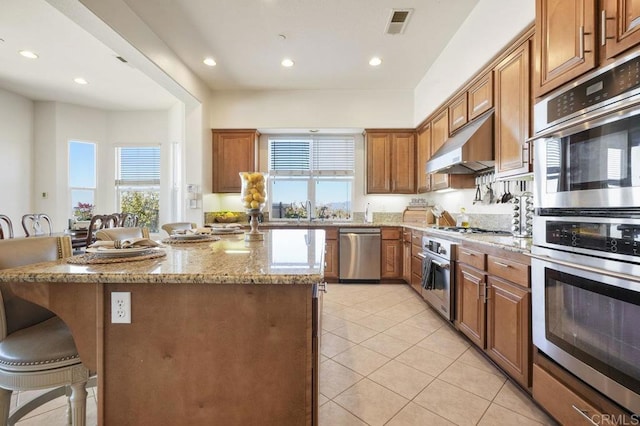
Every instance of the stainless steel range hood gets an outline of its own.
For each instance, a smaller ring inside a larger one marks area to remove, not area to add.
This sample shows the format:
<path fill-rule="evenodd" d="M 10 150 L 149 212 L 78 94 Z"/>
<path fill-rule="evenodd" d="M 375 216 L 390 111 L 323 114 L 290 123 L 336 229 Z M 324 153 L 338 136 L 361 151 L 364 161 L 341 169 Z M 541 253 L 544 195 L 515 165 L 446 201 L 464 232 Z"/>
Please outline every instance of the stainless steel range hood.
<path fill-rule="evenodd" d="M 438 150 L 426 164 L 426 173 L 473 174 L 494 167 L 493 109 L 479 117 L 453 136 L 446 140 L 442 147 Z"/>

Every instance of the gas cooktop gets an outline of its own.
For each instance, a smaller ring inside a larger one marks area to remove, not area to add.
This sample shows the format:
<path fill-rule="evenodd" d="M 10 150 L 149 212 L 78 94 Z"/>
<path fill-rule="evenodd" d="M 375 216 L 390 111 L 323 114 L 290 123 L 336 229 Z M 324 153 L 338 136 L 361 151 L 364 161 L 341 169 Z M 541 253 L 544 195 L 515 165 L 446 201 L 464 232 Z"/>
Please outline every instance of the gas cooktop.
<path fill-rule="evenodd" d="M 465 233 L 480 233 L 500 235 L 511 235 L 511 232 L 507 231 L 497 230 L 492 230 L 474 227 L 470 227 L 446 226 L 436 226 L 432 228 L 432 229 L 450 232 Z"/>

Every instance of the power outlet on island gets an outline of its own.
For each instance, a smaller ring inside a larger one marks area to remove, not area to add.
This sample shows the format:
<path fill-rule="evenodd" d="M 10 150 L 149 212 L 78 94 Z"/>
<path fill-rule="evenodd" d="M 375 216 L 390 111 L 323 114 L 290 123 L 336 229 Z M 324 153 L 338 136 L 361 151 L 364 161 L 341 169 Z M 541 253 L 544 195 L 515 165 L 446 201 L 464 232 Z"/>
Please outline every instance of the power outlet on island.
<path fill-rule="evenodd" d="M 131 292 L 111 292 L 111 323 L 124 323 L 131 324 Z"/>

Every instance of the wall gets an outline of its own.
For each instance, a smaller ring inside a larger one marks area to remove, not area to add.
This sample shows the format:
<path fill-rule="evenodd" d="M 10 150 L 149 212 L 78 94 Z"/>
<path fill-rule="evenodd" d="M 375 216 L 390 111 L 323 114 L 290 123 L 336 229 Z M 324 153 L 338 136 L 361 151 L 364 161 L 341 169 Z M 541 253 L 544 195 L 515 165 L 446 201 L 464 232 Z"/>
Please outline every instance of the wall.
<path fill-rule="evenodd" d="M 2 191 L 0 191 L 0 213 L 9 216 L 13 223 L 15 235 L 19 236 L 23 235 L 20 223 L 22 215 L 33 210 L 31 195 L 33 186 L 33 174 L 34 166 L 33 162 L 34 106 L 32 101 L 16 94 L 0 89 L 0 149 L 3 161 L 0 170 L 0 182 L 2 182 Z"/>

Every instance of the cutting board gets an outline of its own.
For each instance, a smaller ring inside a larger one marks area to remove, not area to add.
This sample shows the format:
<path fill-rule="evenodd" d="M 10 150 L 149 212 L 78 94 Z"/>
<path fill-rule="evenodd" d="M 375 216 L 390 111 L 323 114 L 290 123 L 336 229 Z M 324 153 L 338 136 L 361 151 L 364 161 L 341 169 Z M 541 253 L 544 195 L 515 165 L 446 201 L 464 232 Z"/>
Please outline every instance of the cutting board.
<path fill-rule="evenodd" d="M 456 226 L 456 222 L 449 212 L 445 211 L 444 211 L 439 219 L 439 225 L 442 226 Z"/>

